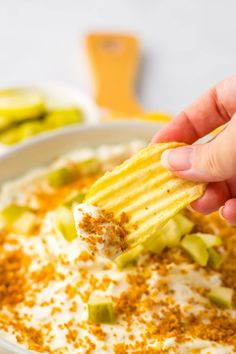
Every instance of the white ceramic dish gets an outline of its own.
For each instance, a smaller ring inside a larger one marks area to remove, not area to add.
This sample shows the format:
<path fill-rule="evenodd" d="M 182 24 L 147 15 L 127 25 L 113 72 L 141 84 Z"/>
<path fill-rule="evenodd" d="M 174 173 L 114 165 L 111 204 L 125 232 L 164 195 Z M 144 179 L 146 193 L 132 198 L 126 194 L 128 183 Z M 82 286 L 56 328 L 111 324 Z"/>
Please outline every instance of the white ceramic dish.
<path fill-rule="evenodd" d="M 53 133 L 40 135 L 21 144 L 15 146 L 4 154 L 0 159 L 0 184 L 4 182 L 20 175 L 37 166 L 48 164 L 53 159 L 60 155 L 76 148 L 89 147 L 96 147 L 102 144 L 113 144 L 124 143 L 136 139 L 143 139 L 149 141 L 152 136 L 161 126 L 155 123 L 122 122 L 116 123 L 93 126 L 73 126 L 66 128 L 61 131 L 57 131 Z M 31 352 L 22 349 L 0 337 L 0 354 L 26 354 Z"/>

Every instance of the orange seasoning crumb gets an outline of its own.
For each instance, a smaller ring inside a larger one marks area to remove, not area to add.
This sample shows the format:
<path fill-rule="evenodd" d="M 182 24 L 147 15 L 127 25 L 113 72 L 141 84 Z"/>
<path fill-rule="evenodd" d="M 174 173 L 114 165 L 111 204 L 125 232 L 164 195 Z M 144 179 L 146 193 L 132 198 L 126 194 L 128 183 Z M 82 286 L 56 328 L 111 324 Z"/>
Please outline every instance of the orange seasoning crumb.
<path fill-rule="evenodd" d="M 108 211 L 102 210 L 98 216 L 94 217 L 87 213 L 85 213 L 82 220 L 78 225 L 81 230 L 84 231 L 85 235 L 81 234 L 80 236 L 83 241 L 87 244 L 92 254 L 102 253 L 109 258 L 113 258 L 120 253 L 126 248 L 125 237 L 127 235 L 127 231 L 125 225 L 128 221 L 128 216 L 124 213 L 122 213 L 119 220 L 116 220 L 113 213 Z"/>

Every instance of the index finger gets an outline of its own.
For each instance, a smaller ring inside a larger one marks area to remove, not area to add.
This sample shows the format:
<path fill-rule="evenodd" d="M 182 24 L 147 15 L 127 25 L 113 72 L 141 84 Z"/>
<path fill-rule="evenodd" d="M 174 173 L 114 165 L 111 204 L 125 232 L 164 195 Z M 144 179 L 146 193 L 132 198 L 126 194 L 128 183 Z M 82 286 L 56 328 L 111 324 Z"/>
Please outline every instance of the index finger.
<path fill-rule="evenodd" d="M 219 83 L 208 91 L 178 115 L 165 127 L 158 132 L 152 139 L 152 143 L 173 141 L 184 142 L 190 144 L 214 130 L 216 128 L 228 122 L 236 111 L 236 75 Z"/>

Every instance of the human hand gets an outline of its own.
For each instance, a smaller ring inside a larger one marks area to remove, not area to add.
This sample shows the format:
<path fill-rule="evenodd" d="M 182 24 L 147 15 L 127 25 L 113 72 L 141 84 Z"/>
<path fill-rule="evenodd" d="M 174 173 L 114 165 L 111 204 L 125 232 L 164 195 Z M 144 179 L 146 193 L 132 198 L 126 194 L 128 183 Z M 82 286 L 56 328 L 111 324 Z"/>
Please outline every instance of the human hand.
<path fill-rule="evenodd" d="M 163 165 L 174 173 L 174 174 L 183 178 L 195 181 L 208 182 L 207 188 L 203 196 L 199 199 L 191 204 L 194 209 L 204 214 L 208 214 L 216 210 L 220 209 L 220 214 L 232 224 L 236 225 L 236 113 L 236 76 L 221 82 L 212 88 L 186 109 L 174 118 L 172 122 L 158 132 L 152 139 L 152 143 L 174 141 L 183 142 L 191 144 L 212 131 L 216 128 L 230 121 L 226 128 L 222 131 L 209 142 L 185 147 L 181 147 L 167 151 L 163 154 L 162 159 Z"/>

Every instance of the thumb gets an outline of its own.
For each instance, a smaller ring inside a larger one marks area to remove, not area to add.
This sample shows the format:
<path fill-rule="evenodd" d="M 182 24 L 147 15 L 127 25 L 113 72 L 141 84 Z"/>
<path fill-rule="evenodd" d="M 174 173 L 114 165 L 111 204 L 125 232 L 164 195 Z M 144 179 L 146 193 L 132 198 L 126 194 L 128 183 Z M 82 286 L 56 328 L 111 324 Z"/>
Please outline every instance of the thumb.
<path fill-rule="evenodd" d="M 162 156 L 162 162 L 163 166 L 172 171 L 174 174 L 187 179 L 195 181 L 208 182 L 212 182 L 223 181 L 230 178 L 236 174 L 236 113 L 230 123 L 221 133 L 208 143 L 181 147 L 165 151 Z"/>

